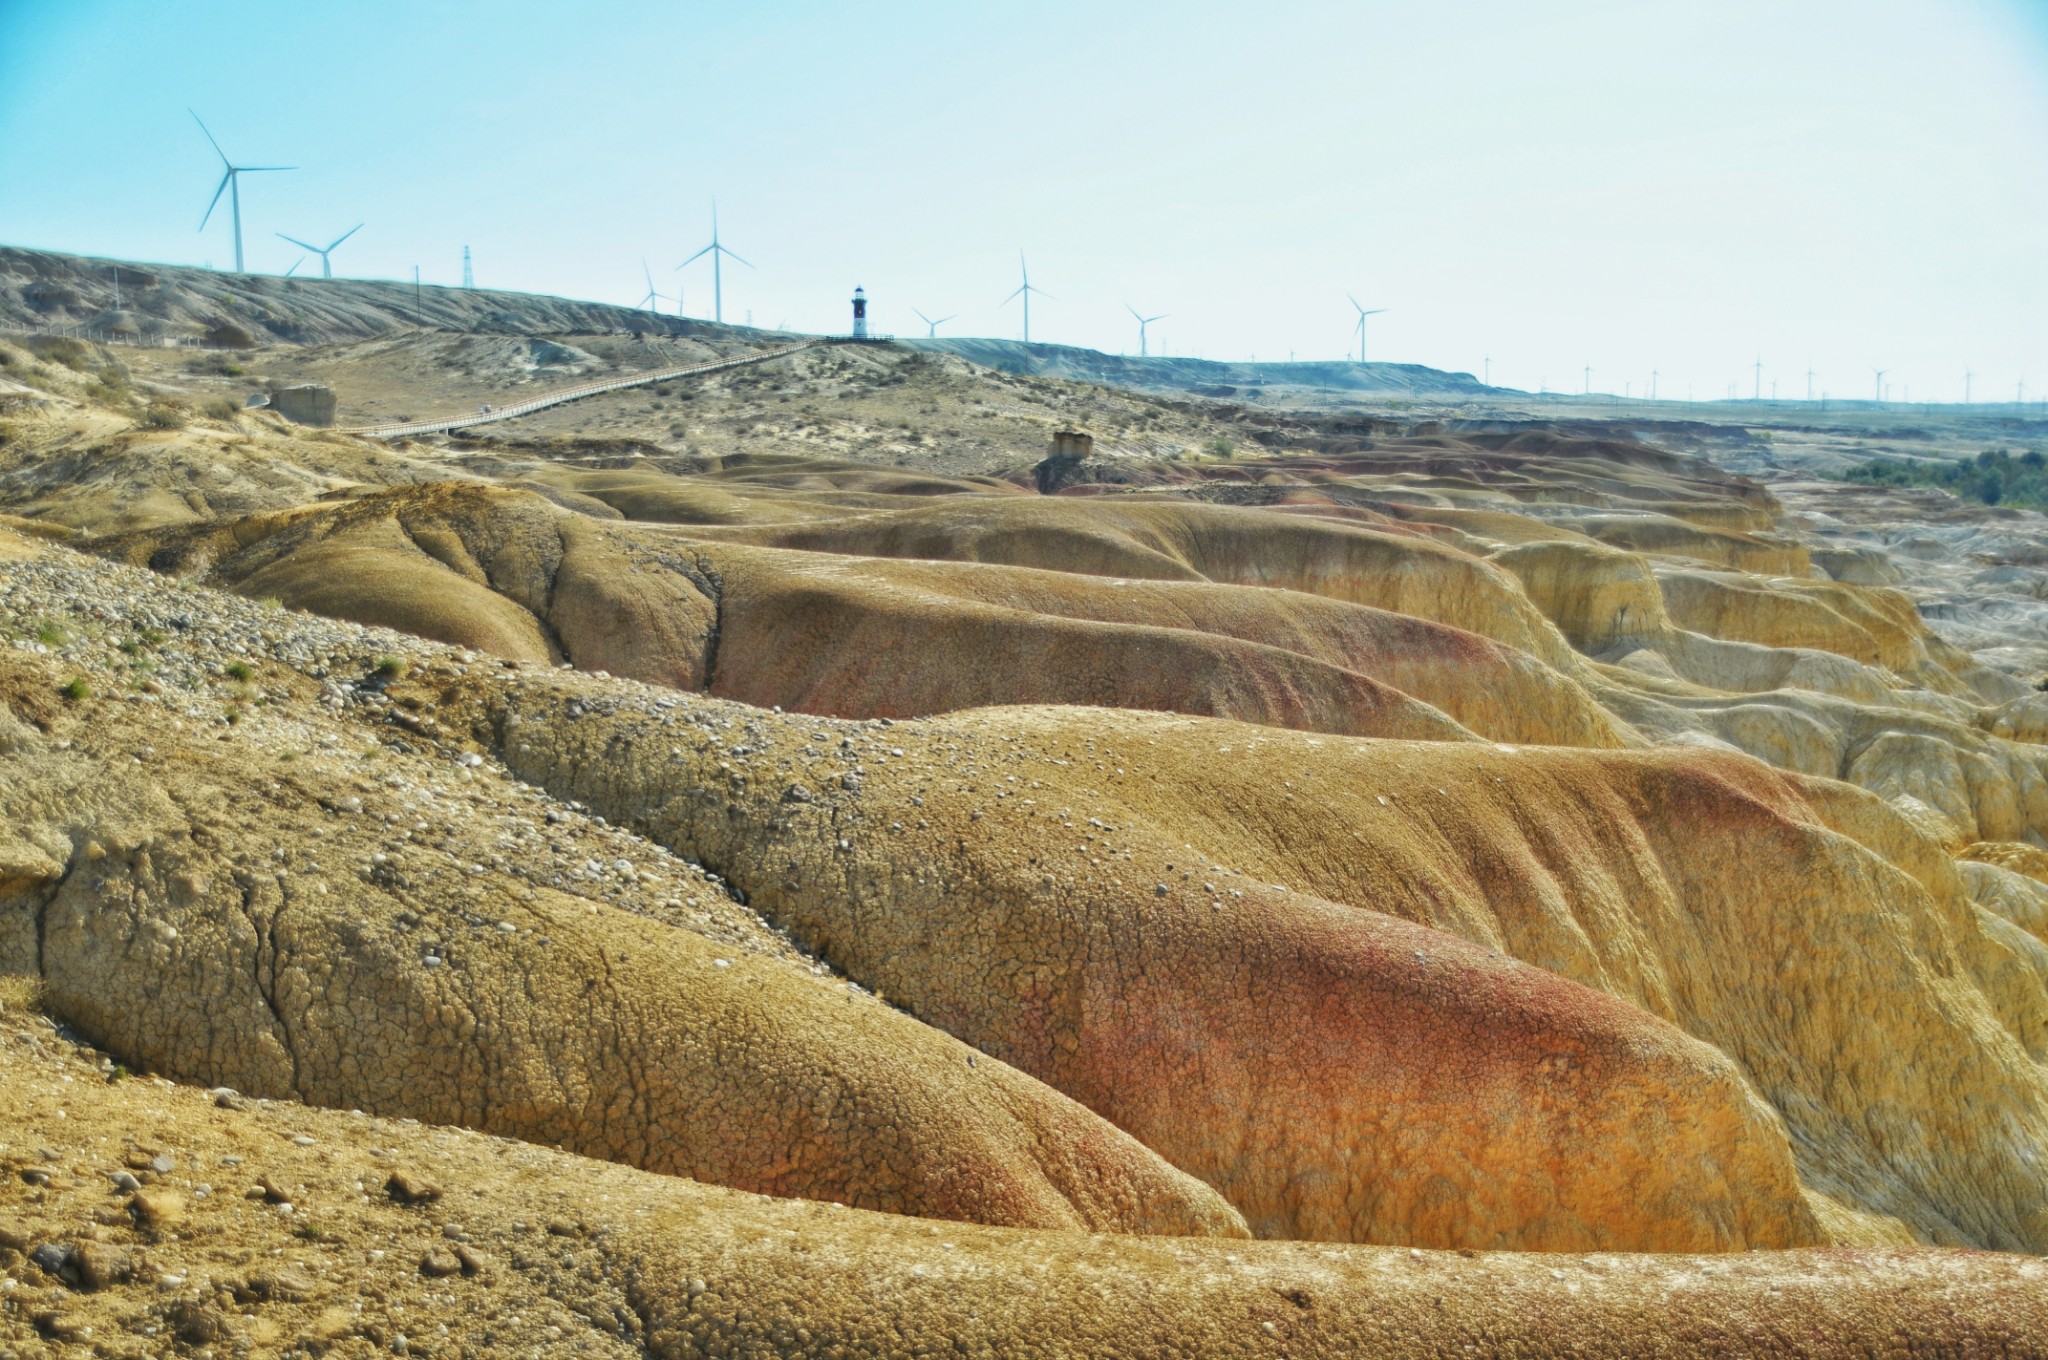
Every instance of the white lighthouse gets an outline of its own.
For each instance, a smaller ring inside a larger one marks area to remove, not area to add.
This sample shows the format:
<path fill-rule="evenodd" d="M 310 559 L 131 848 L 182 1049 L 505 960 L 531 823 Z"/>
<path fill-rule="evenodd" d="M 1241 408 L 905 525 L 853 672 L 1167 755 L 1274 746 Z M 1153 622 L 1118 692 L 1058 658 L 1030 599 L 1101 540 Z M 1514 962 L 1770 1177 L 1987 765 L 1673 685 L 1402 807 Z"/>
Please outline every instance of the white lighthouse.
<path fill-rule="evenodd" d="M 856 340 L 868 339 L 867 304 L 863 288 L 856 286 L 852 298 L 853 320 L 852 338 Z"/>

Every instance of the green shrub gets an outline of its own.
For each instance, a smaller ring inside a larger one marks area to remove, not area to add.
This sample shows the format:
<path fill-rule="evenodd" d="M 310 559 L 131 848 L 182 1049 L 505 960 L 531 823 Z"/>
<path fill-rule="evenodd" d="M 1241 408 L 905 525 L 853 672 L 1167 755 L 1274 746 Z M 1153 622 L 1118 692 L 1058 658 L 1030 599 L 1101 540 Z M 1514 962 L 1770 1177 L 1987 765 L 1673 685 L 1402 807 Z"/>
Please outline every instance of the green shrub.
<path fill-rule="evenodd" d="M 60 364 L 82 373 L 92 358 L 91 348 L 74 338 L 53 336 L 35 336 L 26 341 L 26 347 L 39 358 Z"/>
<path fill-rule="evenodd" d="M 217 397 L 206 400 L 201 409 L 202 414 L 209 418 L 224 421 L 233 421 L 240 413 L 241 407 L 231 399 Z"/>
<path fill-rule="evenodd" d="M 76 702 L 91 698 L 91 688 L 83 677 L 74 677 L 59 688 L 59 694 L 68 701 Z"/>
<path fill-rule="evenodd" d="M 402 659 L 390 656 L 379 657 L 374 668 L 374 674 L 381 679 L 390 680 L 398 679 L 406 673 L 407 665 Z"/>
<path fill-rule="evenodd" d="M 150 404 L 138 421 L 139 427 L 154 430 L 174 430 L 183 428 L 188 423 L 185 413 L 170 404 L 159 402 Z"/>
<path fill-rule="evenodd" d="M 245 682 L 251 679 L 253 672 L 245 662 L 237 661 L 225 667 L 225 674 L 235 680 Z"/>
<path fill-rule="evenodd" d="M 1876 458 L 1843 472 L 1842 480 L 1865 485 L 1891 487 L 1927 486 L 1946 490 L 1961 499 L 1989 505 L 2002 505 L 2048 510 L 2048 456 L 2039 450 L 2026 450 L 2016 457 L 2006 448 L 1984 450 L 1973 458 L 1951 461 Z"/>

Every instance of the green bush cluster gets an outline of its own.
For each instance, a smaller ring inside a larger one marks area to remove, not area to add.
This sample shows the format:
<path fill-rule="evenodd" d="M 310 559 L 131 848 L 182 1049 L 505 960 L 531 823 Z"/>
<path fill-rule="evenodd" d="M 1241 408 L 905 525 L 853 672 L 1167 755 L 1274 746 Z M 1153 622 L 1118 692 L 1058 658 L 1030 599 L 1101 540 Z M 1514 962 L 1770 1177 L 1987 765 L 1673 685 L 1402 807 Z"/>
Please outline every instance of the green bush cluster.
<path fill-rule="evenodd" d="M 1954 461 L 1873 459 L 1843 473 L 1844 480 L 1874 486 L 1928 486 L 1947 490 L 1961 499 L 1982 503 L 2048 510 L 2048 456 L 2039 450 L 2027 450 L 2015 456 L 2009 449 L 1985 449 L 1974 458 Z"/>

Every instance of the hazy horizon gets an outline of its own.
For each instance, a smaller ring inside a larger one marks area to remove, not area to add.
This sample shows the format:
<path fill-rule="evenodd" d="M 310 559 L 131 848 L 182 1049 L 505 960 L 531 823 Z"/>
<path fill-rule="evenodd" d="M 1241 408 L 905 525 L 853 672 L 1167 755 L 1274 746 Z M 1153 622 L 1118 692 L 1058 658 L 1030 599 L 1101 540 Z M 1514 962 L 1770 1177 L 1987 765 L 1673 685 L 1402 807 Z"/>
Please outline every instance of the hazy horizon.
<path fill-rule="evenodd" d="M 957 317 L 941 335 L 1017 338 L 1017 251 L 1032 261 L 1032 340 L 1136 353 L 1129 303 L 1152 316 L 1154 349 L 1221 360 L 1341 359 L 1352 342 L 1350 292 L 1373 308 L 1368 359 L 1490 375 L 1502 387 L 1603 390 L 1642 396 L 1655 368 L 1664 398 L 1749 396 L 1760 356 L 1765 397 L 1815 395 L 1869 399 L 1874 366 L 1891 369 L 1892 399 L 1958 401 L 1970 368 L 1980 402 L 2047 393 L 2048 5 L 2007 0 L 1802 7 L 1572 4 L 1538 15 L 1505 4 L 1264 7 L 1256 24 L 1230 6 L 1039 8 L 1026 17 L 921 5 L 858 12 L 820 6 L 609 6 L 577 16 L 525 5 L 280 12 L 248 5 L 46 7 L 0 0 L 0 240 L 24 246 L 171 263 L 231 265 L 226 203 L 196 232 L 221 165 L 185 110 L 194 107 L 237 161 L 301 167 L 244 182 L 244 234 L 251 272 L 280 273 L 304 254 L 277 231 L 321 244 L 365 221 L 335 255 L 336 275 L 458 283 L 466 243 L 481 285 L 631 304 L 645 291 L 639 260 L 698 317 L 712 309 L 709 263 L 673 268 L 707 241 L 715 195 L 725 242 L 759 267 L 726 266 L 726 320 L 825 332 L 843 327 L 849 289 L 866 286 L 878 330 L 923 335 L 912 308 Z"/>

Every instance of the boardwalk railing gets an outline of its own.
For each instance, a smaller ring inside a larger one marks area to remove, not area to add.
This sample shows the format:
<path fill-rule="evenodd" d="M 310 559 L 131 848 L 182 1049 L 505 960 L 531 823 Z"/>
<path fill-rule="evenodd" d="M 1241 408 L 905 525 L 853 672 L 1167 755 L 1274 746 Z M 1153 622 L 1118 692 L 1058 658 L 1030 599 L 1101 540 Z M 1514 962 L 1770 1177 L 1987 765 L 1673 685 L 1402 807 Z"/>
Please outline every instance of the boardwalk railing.
<path fill-rule="evenodd" d="M 613 391 L 746 366 L 780 358 L 815 346 L 820 341 L 808 341 L 770 351 L 702 364 L 597 381 L 548 393 L 519 403 L 472 414 L 442 419 L 340 429 L 339 433 L 384 439 L 445 432 L 528 415 L 554 406 Z"/>

